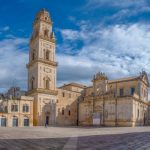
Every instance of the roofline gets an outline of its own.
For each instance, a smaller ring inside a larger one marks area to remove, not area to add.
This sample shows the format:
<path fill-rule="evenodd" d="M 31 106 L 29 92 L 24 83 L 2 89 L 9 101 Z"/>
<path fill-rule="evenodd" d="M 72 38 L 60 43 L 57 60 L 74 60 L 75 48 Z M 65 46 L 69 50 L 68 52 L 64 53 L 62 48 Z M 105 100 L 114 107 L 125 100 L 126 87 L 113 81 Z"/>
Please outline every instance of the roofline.
<path fill-rule="evenodd" d="M 140 79 L 138 75 L 137 77 L 134 77 L 122 78 L 112 80 L 108 80 L 108 83 L 116 83 L 120 82 L 133 81 L 139 79 Z"/>
<path fill-rule="evenodd" d="M 73 82 L 72 83 L 64 84 L 65 85 L 58 87 L 61 88 L 71 85 L 77 87 L 83 88 L 83 89 L 87 87 L 87 86 L 77 83 Z"/>

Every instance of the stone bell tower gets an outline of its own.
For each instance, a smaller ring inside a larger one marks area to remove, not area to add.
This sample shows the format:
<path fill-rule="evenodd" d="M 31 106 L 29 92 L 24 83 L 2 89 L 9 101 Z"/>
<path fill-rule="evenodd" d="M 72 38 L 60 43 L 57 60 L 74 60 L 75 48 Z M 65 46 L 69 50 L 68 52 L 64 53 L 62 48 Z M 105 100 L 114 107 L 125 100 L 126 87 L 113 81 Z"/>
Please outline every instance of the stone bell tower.
<path fill-rule="evenodd" d="M 57 94 L 56 87 L 56 73 L 57 63 L 55 60 L 55 36 L 53 31 L 52 30 L 52 22 L 49 14 L 44 8 L 37 13 L 35 20 L 33 24 L 33 32 L 30 41 L 29 63 L 27 64 L 28 72 L 28 95 L 33 96 L 34 98 L 34 110 L 33 115 L 34 113 L 34 119 L 33 121 L 34 125 L 44 125 L 46 121 L 49 125 L 51 124 L 55 124 L 56 114 L 56 98 Z"/>

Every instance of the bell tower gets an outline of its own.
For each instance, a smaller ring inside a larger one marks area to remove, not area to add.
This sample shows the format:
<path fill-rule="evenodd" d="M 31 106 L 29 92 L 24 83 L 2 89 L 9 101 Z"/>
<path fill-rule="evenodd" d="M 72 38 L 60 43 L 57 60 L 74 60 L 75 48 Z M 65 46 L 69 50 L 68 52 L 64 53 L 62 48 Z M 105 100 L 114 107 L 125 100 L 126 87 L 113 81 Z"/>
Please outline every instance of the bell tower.
<path fill-rule="evenodd" d="M 34 98 L 34 113 L 33 111 L 34 117 L 34 125 L 44 125 L 46 121 L 49 124 L 55 124 L 55 109 L 57 93 L 56 86 L 56 73 L 57 63 L 55 60 L 55 36 L 53 31 L 52 30 L 52 22 L 49 14 L 44 8 L 37 13 L 35 20 L 33 24 L 33 32 L 30 41 L 29 62 L 27 65 L 28 73 L 28 95 L 33 96 Z"/>

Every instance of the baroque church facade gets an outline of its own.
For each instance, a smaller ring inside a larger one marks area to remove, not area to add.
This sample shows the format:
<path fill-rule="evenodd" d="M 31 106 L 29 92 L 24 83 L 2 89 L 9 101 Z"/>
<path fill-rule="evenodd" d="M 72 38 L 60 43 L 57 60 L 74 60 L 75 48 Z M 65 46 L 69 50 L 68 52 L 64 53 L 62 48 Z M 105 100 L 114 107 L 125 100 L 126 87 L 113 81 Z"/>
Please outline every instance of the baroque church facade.
<path fill-rule="evenodd" d="M 76 83 L 72 83 L 64 85 L 58 88 L 56 83 L 57 75 L 57 68 L 58 64 L 55 57 L 56 52 L 56 42 L 55 35 L 52 28 L 52 21 L 48 12 L 43 8 L 36 16 L 33 26 L 33 32 L 30 41 L 29 62 L 26 66 L 28 70 L 28 90 L 26 94 L 22 96 L 16 97 L 16 91 L 13 87 L 10 91 L 8 97 L 1 97 L 0 104 L 0 126 L 42 126 L 46 123 L 49 125 L 83 125 L 124 126 L 149 125 L 149 108 L 148 93 L 149 81 L 146 72 L 142 72 L 139 76 L 135 77 L 124 78 L 116 80 L 109 80 L 104 73 L 97 73 L 92 80 L 93 84 L 92 86 L 88 87 L 84 85 Z M 14 95 L 13 97 L 9 96 Z"/>

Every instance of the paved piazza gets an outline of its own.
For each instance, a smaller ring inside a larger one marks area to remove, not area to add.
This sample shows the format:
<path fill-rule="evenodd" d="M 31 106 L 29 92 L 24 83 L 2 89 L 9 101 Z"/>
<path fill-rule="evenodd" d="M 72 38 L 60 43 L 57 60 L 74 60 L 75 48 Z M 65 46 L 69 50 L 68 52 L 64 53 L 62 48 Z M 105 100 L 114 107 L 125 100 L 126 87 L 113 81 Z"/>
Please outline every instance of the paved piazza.
<path fill-rule="evenodd" d="M 6 128 L 1 127 L 0 130 L 0 150 L 150 150 L 150 127 L 134 127 L 136 128 L 130 127 L 107 128 L 79 127 L 50 127 L 46 128 L 42 127 L 22 128 Z"/>

